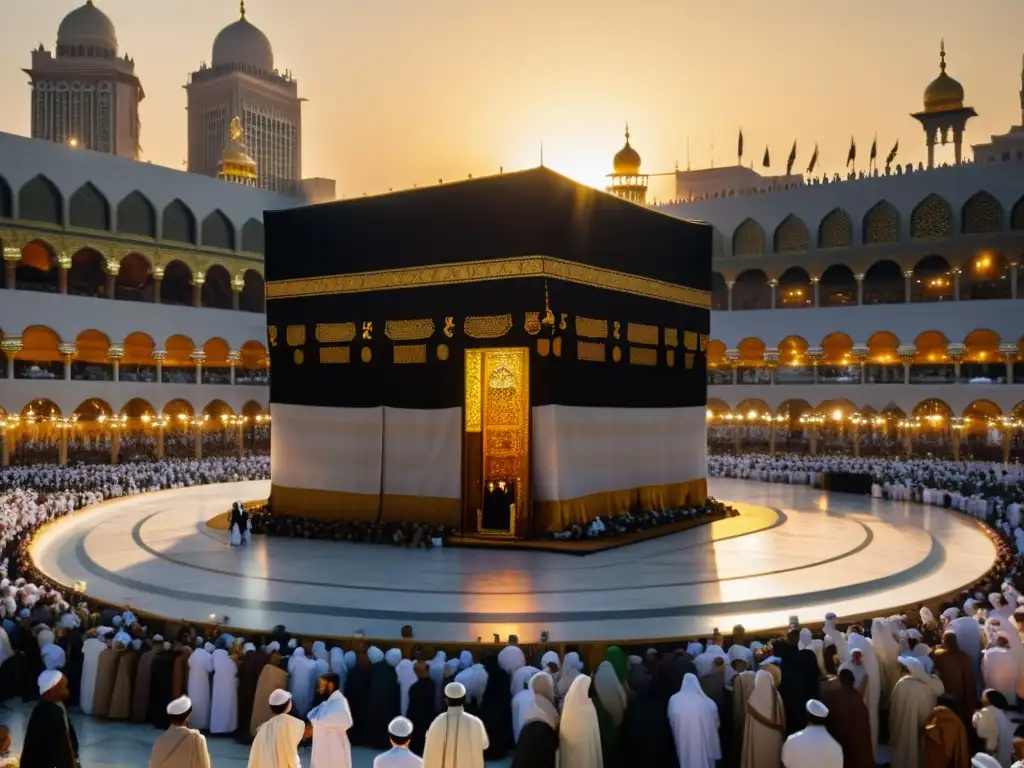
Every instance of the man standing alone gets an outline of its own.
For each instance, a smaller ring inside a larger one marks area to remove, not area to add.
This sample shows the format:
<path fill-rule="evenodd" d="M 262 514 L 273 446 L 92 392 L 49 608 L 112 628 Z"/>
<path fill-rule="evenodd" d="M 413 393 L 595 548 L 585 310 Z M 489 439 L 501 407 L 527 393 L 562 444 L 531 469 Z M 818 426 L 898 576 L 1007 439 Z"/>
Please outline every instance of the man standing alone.
<path fill-rule="evenodd" d="M 347 733 L 353 722 L 348 702 L 339 688 L 340 680 L 338 674 L 328 673 L 318 678 L 318 694 L 324 702 L 309 711 L 308 718 L 311 723 L 313 736 L 312 755 L 312 768 L 351 768 L 352 764 L 350 746 Z"/>
<path fill-rule="evenodd" d="M 186 695 L 172 701 L 166 708 L 170 719 L 170 728 L 155 741 L 149 762 L 149 768 L 210 768 L 210 759 L 205 738 L 198 731 L 189 728 L 189 719 L 192 712 L 192 702 Z"/>
<path fill-rule="evenodd" d="M 64 704 L 69 695 L 66 679 L 59 670 L 47 670 L 38 676 L 40 699 L 32 711 L 27 727 L 20 762 L 22 768 L 78 768 L 78 740 L 73 726 L 69 721 Z"/>

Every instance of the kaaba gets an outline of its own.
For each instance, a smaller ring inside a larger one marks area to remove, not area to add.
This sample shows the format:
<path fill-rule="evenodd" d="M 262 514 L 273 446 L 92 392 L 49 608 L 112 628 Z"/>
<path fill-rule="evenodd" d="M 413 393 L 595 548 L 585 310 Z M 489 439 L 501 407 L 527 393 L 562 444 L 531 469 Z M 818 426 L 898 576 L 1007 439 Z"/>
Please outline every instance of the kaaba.
<path fill-rule="evenodd" d="M 425 188 L 266 213 L 267 322 L 271 365 L 272 513 L 319 518 L 441 524 L 465 533 L 530 539 L 604 516 L 698 504 L 706 499 L 706 356 L 710 319 L 712 229 L 598 192 L 543 167 Z"/>

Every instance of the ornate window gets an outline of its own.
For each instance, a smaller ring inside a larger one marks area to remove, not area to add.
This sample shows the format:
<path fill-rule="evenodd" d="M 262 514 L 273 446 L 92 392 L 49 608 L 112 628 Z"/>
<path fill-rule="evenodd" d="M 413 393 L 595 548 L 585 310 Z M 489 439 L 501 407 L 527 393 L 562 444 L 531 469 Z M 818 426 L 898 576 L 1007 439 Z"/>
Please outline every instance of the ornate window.
<path fill-rule="evenodd" d="M 965 234 L 999 232 L 1002 228 L 1002 220 L 1003 212 L 1000 203 L 990 194 L 984 191 L 980 191 L 971 197 L 964 205 L 962 211 L 962 230 Z"/>
<path fill-rule="evenodd" d="M 19 214 L 22 219 L 59 225 L 63 225 L 63 202 L 59 190 L 49 179 L 42 175 L 38 175 L 26 183 L 19 191 Z"/>
<path fill-rule="evenodd" d="M 72 226 L 105 231 L 110 229 L 110 207 L 108 202 L 101 192 L 91 183 L 86 183 L 71 196 L 69 214 L 70 222 Z"/>
<path fill-rule="evenodd" d="M 863 229 L 863 240 L 865 244 L 894 243 L 898 241 L 898 216 L 895 207 L 885 201 L 880 201 L 868 211 L 864 218 Z"/>
<path fill-rule="evenodd" d="M 842 209 L 836 208 L 827 215 L 822 221 L 819 228 L 819 248 L 830 248 L 847 247 L 852 245 L 852 221 L 849 215 Z"/>
<path fill-rule="evenodd" d="M 952 232 L 952 212 L 951 207 L 945 199 L 935 194 L 927 196 L 914 210 L 911 219 L 911 237 L 916 239 L 921 238 L 929 238 L 948 237 Z"/>
<path fill-rule="evenodd" d="M 801 219 L 791 214 L 785 218 L 775 231 L 774 244 L 775 253 L 790 252 L 803 252 L 809 249 L 809 235 L 807 227 Z"/>
<path fill-rule="evenodd" d="M 740 256 L 763 255 L 765 247 L 765 234 L 763 228 L 752 219 L 747 218 L 735 231 L 733 237 L 733 256 Z"/>

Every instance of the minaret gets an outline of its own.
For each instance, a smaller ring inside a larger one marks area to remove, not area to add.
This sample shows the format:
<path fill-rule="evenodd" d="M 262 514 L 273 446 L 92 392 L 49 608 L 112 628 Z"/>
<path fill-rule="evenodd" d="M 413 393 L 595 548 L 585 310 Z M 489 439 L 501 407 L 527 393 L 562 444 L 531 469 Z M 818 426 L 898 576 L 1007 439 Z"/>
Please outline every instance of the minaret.
<path fill-rule="evenodd" d="M 954 147 L 956 164 L 961 163 L 961 157 L 963 133 L 967 120 L 977 114 L 973 108 L 964 105 L 964 90 L 960 83 L 946 74 L 944 39 L 940 44 L 940 74 L 925 89 L 923 101 L 924 110 L 910 115 L 921 123 L 926 134 L 926 144 L 928 152 L 928 168 L 934 167 L 934 149 L 937 138 L 943 145 L 949 142 L 951 131 Z M 1024 113 L 1024 94 L 1022 94 L 1022 113 Z"/>
<path fill-rule="evenodd" d="M 607 175 L 611 183 L 607 188 L 608 192 L 629 201 L 641 204 L 645 204 L 648 184 L 648 176 L 640 173 L 641 159 L 638 153 L 630 144 L 630 134 L 627 122 L 625 129 L 625 146 L 613 157 L 613 173 Z"/>
<path fill-rule="evenodd" d="M 229 131 L 230 143 L 223 153 L 217 178 L 228 182 L 251 187 L 257 187 L 257 166 L 255 161 L 247 154 L 244 139 L 244 133 L 240 119 L 236 117 L 231 120 Z"/>

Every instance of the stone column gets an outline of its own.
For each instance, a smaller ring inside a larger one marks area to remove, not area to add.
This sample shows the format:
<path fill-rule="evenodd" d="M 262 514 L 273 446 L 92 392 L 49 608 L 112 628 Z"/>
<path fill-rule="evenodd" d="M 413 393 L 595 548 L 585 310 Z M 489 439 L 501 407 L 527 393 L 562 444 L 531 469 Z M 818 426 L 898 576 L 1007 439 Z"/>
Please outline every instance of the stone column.
<path fill-rule="evenodd" d="M 240 361 L 240 350 L 229 350 L 227 357 L 227 361 L 230 366 L 230 385 L 235 386 L 236 368 Z"/>
<path fill-rule="evenodd" d="M 769 448 L 770 456 L 774 458 L 776 451 L 776 420 L 773 416 L 770 423 L 770 443 Z"/>
<path fill-rule="evenodd" d="M 164 437 L 165 433 L 165 417 L 161 416 L 158 417 L 157 428 L 156 451 L 158 460 L 163 460 L 165 455 Z"/>
<path fill-rule="evenodd" d="M 817 423 L 812 423 L 810 427 L 810 442 L 809 447 L 810 455 L 817 455 L 818 431 L 818 427 Z"/>
<path fill-rule="evenodd" d="M 911 303 L 912 299 L 912 279 L 914 274 L 913 270 L 905 270 L 903 274 L 905 282 L 905 303 Z"/>
<path fill-rule="evenodd" d="M 1002 462 L 1005 466 L 1010 463 L 1010 452 L 1012 439 L 1014 430 L 1012 426 L 1013 421 L 1009 421 L 1003 424 L 1002 453 Z"/>
<path fill-rule="evenodd" d="M 1013 372 L 1014 360 L 1018 354 L 1019 350 L 1017 344 L 1012 342 L 1000 342 L 998 349 L 999 353 L 1004 357 L 1006 368 L 1006 384 L 1013 384 Z"/>
<path fill-rule="evenodd" d="M 725 351 L 726 359 L 732 370 L 732 379 L 731 384 L 736 385 L 737 383 L 738 372 L 737 370 L 740 357 L 740 353 L 738 349 L 734 348 L 730 348 Z"/>
<path fill-rule="evenodd" d="M 916 355 L 916 345 L 912 344 L 900 344 L 897 349 L 897 353 L 900 357 L 904 365 L 904 385 L 910 384 L 910 367 Z"/>
<path fill-rule="evenodd" d="M 764 355 L 764 359 L 766 364 L 769 369 L 770 377 L 770 385 L 775 385 L 776 381 L 775 373 L 780 357 L 780 353 L 778 348 L 766 348 Z"/>
<path fill-rule="evenodd" d="M 735 284 L 735 280 L 731 281 L 726 281 L 727 289 L 727 298 L 728 296 L 727 308 L 728 312 L 733 310 L 733 288 Z"/>
<path fill-rule="evenodd" d="M 235 312 L 240 310 L 240 297 L 245 287 L 244 276 L 240 275 L 236 275 L 231 281 L 232 295 L 232 308 Z"/>
<path fill-rule="evenodd" d="M 952 268 L 953 278 L 953 291 L 954 295 L 953 297 L 955 301 L 960 301 L 960 277 L 962 270 L 958 267 Z"/>
<path fill-rule="evenodd" d="M 16 271 L 22 257 L 21 249 L 15 246 L 10 246 L 5 244 L 3 248 L 3 258 L 5 269 L 5 284 L 8 290 L 16 290 Z"/>
<path fill-rule="evenodd" d="M 954 373 L 955 379 L 954 384 L 958 384 L 960 380 L 961 370 L 961 363 L 966 351 L 965 345 L 961 343 L 952 342 L 947 345 L 946 351 L 947 355 L 954 365 Z"/>
<path fill-rule="evenodd" d="M 1019 299 L 1018 290 L 1018 272 L 1019 268 L 1018 264 L 1014 263 L 1010 265 L 1011 295 L 1011 299 Z"/>
<path fill-rule="evenodd" d="M 813 365 L 813 384 L 819 384 L 819 373 L 818 366 L 823 361 L 824 355 L 824 349 L 820 346 L 813 346 L 808 347 L 807 354 Z"/>
<path fill-rule="evenodd" d="M 0 466 L 6 467 L 10 466 L 11 440 L 10 427 L 0 430 L 0 443 L 3 443 L 0 447 Z"/>
<path fill-rule="evenodd" d="M 237 429 L 237 437 L 238 453 L 239 457 L 244 457 L 245 452 L 244 445 L 244 430 L 245 420 L 243 416 L 240 415 L 235 417 Z"/>
<path fill-rule="evenodd" d="M 855 343 L 851 348 L 851 353 L 858 362 L 859 368 L 859 379 L 858 383 L 863 385 L 865 382 L 865 366 L 867 358 L 870 353 L 869 347 L 864 343 Z"/>
<path fill-rule="evenodd" d="M 59 458 L 59 464 L 62 466 L 66 466 L 68 461 L 68 433 L 70 426 L 68 422 L 59 424 L 60 435 Z"/>
<path fill-rule="evenodd" d="M 116 279 L 120 270 L 120 262 L 115 260 L 105 260 L 104 269 L 106 277 L 105 288 L 105 297 L 108 299 L 115 299 L 116 287 Z"/>
<path fill-rule="evenodd" d="M 857 305 L 859 306 L 863 305 L 864 285 L 865 273 L 855 273 L 855 279 L 857 283 Z"/>
<path fill-rule="evenodd" d="M 59 268 L 58 275 L 58 288 L 61 295 L 68 295 L 68 281 L 69 271 L 72 266 L 72 258 L 71 254 L 62 251 L 58 256 L 58 264 Z"/>
<path fill-rule="evenodd" d="M 779 282 L 777 278 L 773 278 L 768 281 L 771 292 L 770 309 L 777 309 L 777 300 L 778 302 L 777 291 Z"/>
<path fill-rule="evenodd" d="M 120 432 L 116 425 L 112 425 L 111 440 L 111 463 L 116 466 L 119 462 L 120 438 Z"/>
<path fill-rule="evenodd" d="M 196 366 L 196 384 L 202 384 L 202 368 L 206 355 L 205 351 L 201 349 L 195 349 L 191 352 L 190 357 L 194 362 Z"/>
<path fill-rule="evenodd" d="M 202 305 L 202 288 L 205 281 L 205 277 L 204 273 L 198 271 L 193 273 L 192 279 L 193 295 L 193 306 L 199 309 Z"/>
<path fill-rule="evenodd" d="M 58 345 L 58 350 L 64 359 L 63 370 L 63 379 L 66 381 L 72 381 L 72 359 L 76 352 L 76 344 L 73 342 L 63 342 Z"/>
<path fill-rule="evenodd" d="M 108 350 L 108 356 L 111 360 L 113 364 L 113 382 L 120 382 L 119 362 L 123 357 L 125 353 L 124 345 L 121 343 L 114 343 L 116 344 L 111 344 Z"/>
<path fill-rule="evenodd" d="M 963 133 L 962 129 L 953 128 L 953 139 L 955 158 L 955 164 L 960 166 L 962 155 L 962 139 Z"/>
<path fill-rule="evenodd" d="M 820 277 L 816 276 L 810 277 L 813 290 L 813 305 L 815 308 L 820 307 Z"/>
<path fill-rule="evenodd" d="M 164 275 L 164 268 L 160 267 L 154 267 L 152 271 L 154 292 L 153 297 L 153 303 L 157 304 L 161 304 L 161 288 Z"/>
<path fill-rule="evenodd" d="M 194 419 L 194 425 L 193 429 L 194 433 L 194 457 L 197 461 L 202 459 L 202 441 L 203 433 L 201 416 Z"/>
<path fill-rule="evenodd" d="M 6 355 L 6 378 L 10 380 L 15 379 L 15 356 L 22 350 L 23 346 L 22 336 L 12 336 L 0 340 L 0 348 Z"/>
<path fill-rule="evenodd" d="M 739 417 L 734 423 L 734 449 L 737 454 L 741 454 L 742 434 L 741 432 L 743 423 L 740 419 L 743 415 L 739 414 L 735 414 Z"/>
<path fill-rule="evenodd" d="M 854 454 L 855 459 L 860 457 L 859 432 L 859 421 L 854 420 L 852 427 L 852 431 Z"/>
<path fill-rule="evenodd" d="M 166 350 L 156 349 L 151 353 L 151 357 L 156 363 L 156 384 L 162 384 L 162 366 L 167 354 Z"/>

